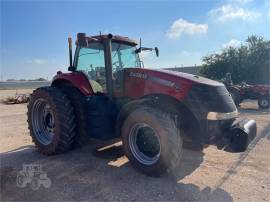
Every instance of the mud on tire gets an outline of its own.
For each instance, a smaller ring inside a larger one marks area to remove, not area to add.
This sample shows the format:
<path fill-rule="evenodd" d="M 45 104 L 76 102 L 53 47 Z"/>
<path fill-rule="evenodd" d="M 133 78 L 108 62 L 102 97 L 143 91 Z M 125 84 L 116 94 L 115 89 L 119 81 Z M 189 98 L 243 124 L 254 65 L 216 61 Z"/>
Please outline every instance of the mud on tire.
<path fill-rule="evenodd" d="M 124 122 L 121 131 L 123 141 L 124 151 L 131 163 L 136 169 L 145 174 L 156 177 L 160 176 L 165 173 L 174 170 L 180 163 L 182 151 L 182 140 L 179 129 L 177 127 L 172 117 L 168 114 L 148 106 L 143 106 L 131 112 Z"/>
<path fill-rule="evenodd" d="M 68 151 L 74 141 L 76 124 L 75 119 L 74 110 L 67 96 L 58 89 L 54 87 L 43 87 L 35 90 L 31 96 L 28 106 L 28 114 L 27 112 L 28 120 L 28 126 L 33 142 L 40 152 L 46 155 L 59 154 Z"/>

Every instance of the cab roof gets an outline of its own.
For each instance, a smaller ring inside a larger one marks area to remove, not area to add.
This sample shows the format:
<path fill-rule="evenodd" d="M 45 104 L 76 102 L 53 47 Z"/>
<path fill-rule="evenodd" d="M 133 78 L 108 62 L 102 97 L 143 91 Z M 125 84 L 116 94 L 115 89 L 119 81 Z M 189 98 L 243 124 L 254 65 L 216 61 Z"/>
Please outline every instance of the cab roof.
<path fill-rule="evenodd" d="M 124 36 L 114 35 L 112 37 L 112 41 L 115 42 L 124 43 L 134 46 L 138 45 L 137 41 L 134 40 Z M 106 39 L 108 38 L 109 34 L 107 35 L 103 35 L 87 36 L 85 37 L 88 42 L 88 43 L 95 42 L 102 42 Z M 77 40 L 76 43 L 77 45 Z"/>

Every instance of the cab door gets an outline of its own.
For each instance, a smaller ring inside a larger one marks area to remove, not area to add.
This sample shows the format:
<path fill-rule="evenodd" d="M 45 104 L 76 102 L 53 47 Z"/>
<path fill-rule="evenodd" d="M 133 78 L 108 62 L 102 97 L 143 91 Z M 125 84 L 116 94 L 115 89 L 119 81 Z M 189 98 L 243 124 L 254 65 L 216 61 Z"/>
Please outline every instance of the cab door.
<path fill-rule="evenodd" d="M 126 68 L 136 68 L 140 67 L 140 61 L 138 56 L 135 51 L 136 47 L 133 45 L 131 45 L 123 43 L 116 42 L 112 42 L 112 56 L 111 54 L 112 60 L 112 66 L 113 94 L 116 96 L 124 96 L 125 88 L 125 72 Z"/>
<path fill-rule="evenodd" d="M 123 96 L 124 90 L 124 64 L 122 60 L 122 53 L 121 46 L 124 44 L 112 42 L 112 73 L 113 89 L 113 93 L 115 97 L 119 97 Z"/>
<path fill-rule="evenodd" d="M 106 80 L 105 71 L 106 73 L 104 54 L 104 47 L 103 43 L 97 42 L 92 42 L 94 43 L 90 43 L 87 47 L 79 47 L 76 51 L 76 56 L 75 65 L 76 71 L 81 72 L 86 75 L 94 92 L 95 93 L 99 92 L 102 93 L 106 93 L 107 91 Z"/>

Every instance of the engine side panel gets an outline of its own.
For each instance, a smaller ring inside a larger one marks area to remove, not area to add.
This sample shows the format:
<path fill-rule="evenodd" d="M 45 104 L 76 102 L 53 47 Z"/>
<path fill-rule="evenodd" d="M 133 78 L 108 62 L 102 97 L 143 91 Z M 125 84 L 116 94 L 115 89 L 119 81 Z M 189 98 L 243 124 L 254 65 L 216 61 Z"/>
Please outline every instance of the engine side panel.
<path fill-rule="evenodd" d="M 162 94 L 170 96 L 175 98 L 182 101 L 187 94 L 193 82 L 187 79 L 183 79 L 173 75 L 162 73 L 164 72 L 155 71 L 147 69 L 135 68 L 129 68 L 125 70 L 125 84 L 124 95 L 133 99 L 137 99 L 151 94 Z"/>
<path fill-rule="evenodd" d="M 56 76 L 54 76 L 52 83 L 52 85 L 56 85 L 57 83 L 64 82 L 69 82 L 75 87 L 79 89 L 83 94 L 87 96 L 89 95 L 93 95 L 94 93 L 94 92 L 91 86 L 89 81 L 85 75 L 83 73 L 79 72 L 64 73 L 58 72 Z"/>

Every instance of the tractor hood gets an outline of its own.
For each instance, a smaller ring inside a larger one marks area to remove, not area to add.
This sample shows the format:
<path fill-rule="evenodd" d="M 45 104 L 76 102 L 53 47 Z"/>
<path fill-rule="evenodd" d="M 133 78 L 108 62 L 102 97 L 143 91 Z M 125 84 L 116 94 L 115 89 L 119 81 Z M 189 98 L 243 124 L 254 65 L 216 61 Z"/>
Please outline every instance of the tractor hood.
<path fill-rule="evenodd" d="M 201 76 L 176 71 L 168 70 L 159 70 L 147 69 L 135 68 L 133 69 L 129 69 L 130 72 L 135 72 L 134 76 L 136 76 L 140 77 L 140 75 L 146 79 L 157 83 L 160 81 L 160 83 L 166 84 L 177 85 L 181 86 L 186 85 L 201 84 L 203 85 L 216 87 L 220 86 L 224 86 L 224 84 Z"/>
<path fill-rule="evenodd" d="M 172 89 L 178 89 L 191 87 L 193 85 L 200 85 L 212 87 L 224 87 L 224 84 L 216 81 L 212 80 L 196 75 L 180 72 L 168 70 L 157 70 L 141 68 L 126 68 L 125 71 L 128 77 L 129 77 L 128 81 L 134 84 L 131 85 L 136 85 L 140 86 L 146 90 L 151 87 L 151 90 L 158 89 L 162 89 L 159 87 L 166 87 Z"/>
<path fill-rule="evenodd" d="M 167 70 L 157 70 L 141 68 L 127 68 L 125 70 L 127 78 L 125 84 L 125 94 L 133 98 L 139 98 L 145 96 L 149 94 L 165 94 L 176 98 L 182 100 L 186 96 L 189 91 L 190 93 L 190 88 L 197 87 L 205 91 L 211 92 L 214 89 L 218 89 L 222 88 L 226 91 L 224 84 L 199 76 L 186 73 L 179 72 Z"/>
<path fill-rule="evenodd" d="M 192 82 L 192 83 L 207 84 L 205 85 L 216 86 L 223 86 L 223 84 L 219 82 L 196 75 L 176 71 L 168 70 L 151 70 L 154 71 L 159 72 L 164 74 L 171 75 L 173 77 L 177 77 L 177 78 Z"/>

